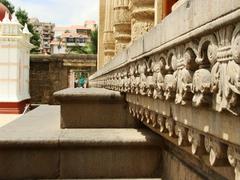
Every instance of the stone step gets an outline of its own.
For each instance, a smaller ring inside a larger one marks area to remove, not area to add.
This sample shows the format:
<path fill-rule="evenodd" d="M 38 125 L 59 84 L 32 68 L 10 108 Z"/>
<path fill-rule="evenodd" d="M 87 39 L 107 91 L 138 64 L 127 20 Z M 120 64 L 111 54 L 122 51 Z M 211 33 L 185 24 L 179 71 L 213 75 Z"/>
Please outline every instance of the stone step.
<path fill-rule="evenodd" d="M 160 137 L 154 134 L 147 129 L 122 128 L 94 129 L 61 129 L 59 125 L 60 111 L 59 106 L 40 106 L 40 107 L 28 113 L 17 120 L 1 128 L 0 129 L 0 179 L 27 179 L 78 178 L 132 178 L 160 178 L 161 153 L 161 141 Z"/>
<path fill-rule="evenodd" d="M 101 88 L 70 88 L 54 93 L 55 98 L 60 102 L 61 106 L 61 128 L 135 128 L 140 126 L 140 123 L 136 121 L 129 115 L 128 110 L 128 106 L 123 95 L 119 92 L 105 89 Z"/>
<path fill-rule="evenodd" d="M 64 180 L 163 180 L 160 178 L 129 178 L 125 179 L 127 178 L 122 179 L 116 178 L 113 178 L 109 179 L 61 179 Z M 40 179 L 43 180 L 50 180 L 48 179 Z M 51 180 L 53 180 L 52 178 Z"/>

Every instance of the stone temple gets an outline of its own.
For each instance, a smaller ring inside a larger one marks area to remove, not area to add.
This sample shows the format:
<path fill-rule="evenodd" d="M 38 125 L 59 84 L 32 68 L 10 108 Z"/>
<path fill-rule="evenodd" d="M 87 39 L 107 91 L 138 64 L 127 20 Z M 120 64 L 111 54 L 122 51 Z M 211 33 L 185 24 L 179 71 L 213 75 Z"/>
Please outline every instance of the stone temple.
<path fill-rule="evenodd" d="M 98 57 L 98 71 L 89 78 L 89 88 L 84 89 L 76 88 L 71 88 L 55 92 L 54 96 L 59 102 L 60 106 L 40 106 L 12 123 L 0 128 L 0 179 L 121 179 L 206 180 L 240 180 L 240 30 L 240 0 L 100 0 L 99 48 Z"/>

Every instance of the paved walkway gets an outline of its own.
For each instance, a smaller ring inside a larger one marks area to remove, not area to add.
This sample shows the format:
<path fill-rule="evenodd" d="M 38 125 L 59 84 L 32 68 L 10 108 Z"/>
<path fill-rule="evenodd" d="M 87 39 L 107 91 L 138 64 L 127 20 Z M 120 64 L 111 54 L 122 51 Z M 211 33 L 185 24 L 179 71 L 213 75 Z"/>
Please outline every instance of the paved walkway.
<path fill-rule="evenodd" d="M 13 114 L 15 115 L 9 114 L 0 114 L 0 127 L 2 127 L 10 123 L 11 122 L 12 122 L 21 116 L 22 115 L 17 115 Z"/>

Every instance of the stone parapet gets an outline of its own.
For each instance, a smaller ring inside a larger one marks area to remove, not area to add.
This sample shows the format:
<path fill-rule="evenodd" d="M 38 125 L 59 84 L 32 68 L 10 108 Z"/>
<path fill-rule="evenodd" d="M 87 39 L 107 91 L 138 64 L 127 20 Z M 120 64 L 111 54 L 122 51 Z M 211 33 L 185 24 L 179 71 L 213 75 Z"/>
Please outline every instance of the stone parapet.
<path fill-rule="evenodd" d="M 162 133 L 167 133 L 169 137 L 177 139 L 178 146 L 190 146 L 192 154 L 200 157 L 204 154 L 209 154 L 209 162 L 211 166 L 217 166 L 222 163 L 228 166 L 226 162 L 227 158 L 235 171 L 235 179 L 240 179 L 239 162 L 239 146 L 240 144 L 237 129 L 239 129 L 240 105 L 240 85 L 239 87 L 240 61 L 240 26 L 239 22 L 240 14 L 240 1 L 234 0 L 226 4 L 225 0 L 192 0 L 184 3 L 176 9 L 158 25 L 151 30 L 132 44 L 129 48 L 125 50 L 106 66 L 100 70 L 90 78 L 90 86 L 95 87 L 102 87 L 122 92 L 127 94 L 127 100 L 130 105 L 130 111 L 132 115 L 157 132 L 165 137 Z"/>

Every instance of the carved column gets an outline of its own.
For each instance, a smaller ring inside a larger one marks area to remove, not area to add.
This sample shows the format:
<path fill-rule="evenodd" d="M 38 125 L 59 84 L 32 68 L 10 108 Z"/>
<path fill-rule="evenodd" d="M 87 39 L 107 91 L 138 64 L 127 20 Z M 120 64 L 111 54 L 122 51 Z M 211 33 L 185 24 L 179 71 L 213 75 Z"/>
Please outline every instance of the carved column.
<path fill-rule="evenodd" d="M 150 30 L 154 25 L 154 2 L 156 1 L 152 0 L 130 0 L 129 8 L 130 8 L 131 13 L 131 17 L 132 35 L 132 41 L 135 40 L 141 36 L 146 32 Z"/>
<path fill-rule="evenodd" d="M 131 23 L 129 7 L 129 0 L 114 0 L 114 19 L 115 37 L 115 45 L 116 53 L 121 50 L 125 48 L 127 44 L 131 41 Z"/>
<path fill-rule="evenodd" d="M 113 10 L 114 0 L 106 0 L 106 4 L 105 19 L 104 37 L 104 61 L 105 65 L 109 60 L 111 60 L 115 53 L 115 42 L 114 38 L 113 23 Z"/>

